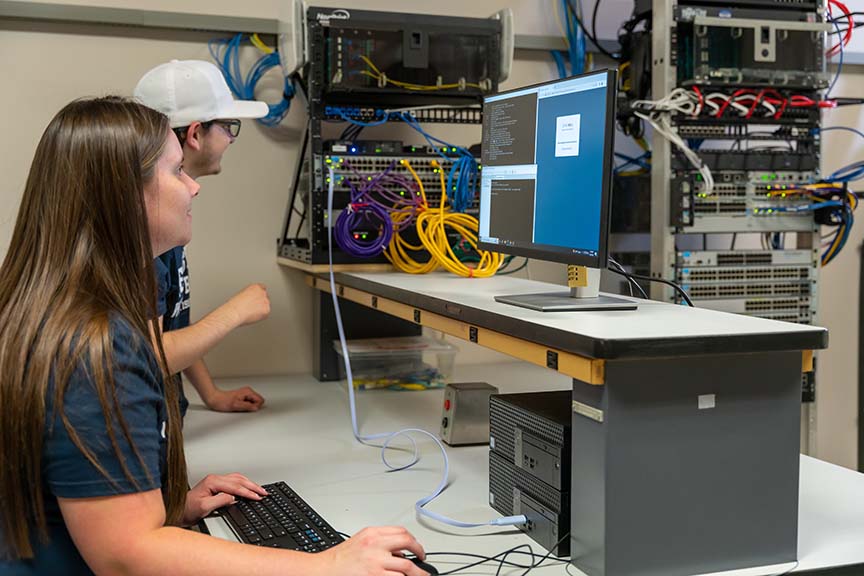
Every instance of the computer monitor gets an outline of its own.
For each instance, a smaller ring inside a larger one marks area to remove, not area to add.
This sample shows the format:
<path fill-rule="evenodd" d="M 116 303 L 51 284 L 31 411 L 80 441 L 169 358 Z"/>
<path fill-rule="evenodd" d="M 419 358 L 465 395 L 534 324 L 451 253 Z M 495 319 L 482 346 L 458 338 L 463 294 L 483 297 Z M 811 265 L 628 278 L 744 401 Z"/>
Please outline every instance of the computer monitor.
<path fill-rule="evenodd" d="M 617 76 L 615 70 L 601 70 L 577 76 L 508 91 L 485 97 L 483 108 L 482 165 L 479 225 L 479 246 L 487 250 L 586 267 L 593 288 L 586 291 L 575 289 L 565 293 L 498 296 L 495 300 L 535 309 L 551 311 L 589 309 L 635 309 L 633 301 L 598 296 L 599 270 L 607 266 L 610 204 L 614 146 L 614 128 Z"/>

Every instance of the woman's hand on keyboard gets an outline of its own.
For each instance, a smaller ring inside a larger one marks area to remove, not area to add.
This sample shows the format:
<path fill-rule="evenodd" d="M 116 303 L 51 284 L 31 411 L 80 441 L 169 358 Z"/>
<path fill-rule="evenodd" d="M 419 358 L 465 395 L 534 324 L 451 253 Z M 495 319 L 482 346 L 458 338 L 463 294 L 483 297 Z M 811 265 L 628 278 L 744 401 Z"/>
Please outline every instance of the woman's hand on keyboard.
<path fill-rule="evenodd" d="M 235 473 L 227 475 L 208 475 L 187 493 L 185 508 L 182 524 L 186 526 L 194 524 L 217 509 L 234 503 L 237 497 L 258 500 L 267 495 L 266 490 L 239 473 Z"/>
<path fill-rule="evenodd" d="M 402 556 L 403 552 L 408 551 L 420 558 L 425 558 L 424 550 L 411 533 L 402 527 L 383 527 L 365 528 L 343 543 L 317 554 L 326 564 L 325 574 L 352 576 L 426 576 L 426 572 L 417 567 L 414 563 Z"/>

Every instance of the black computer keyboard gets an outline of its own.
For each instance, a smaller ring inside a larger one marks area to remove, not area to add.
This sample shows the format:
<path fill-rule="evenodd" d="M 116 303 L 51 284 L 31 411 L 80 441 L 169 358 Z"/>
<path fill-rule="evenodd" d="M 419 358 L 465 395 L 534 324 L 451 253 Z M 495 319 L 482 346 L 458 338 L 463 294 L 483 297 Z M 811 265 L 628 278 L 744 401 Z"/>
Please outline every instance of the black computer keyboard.
<path fill-rule="evenodd" d="M 284 482 L 262 485 L 269 495 L 260 501 L 239 499 L 237 503 L 220 511 L 237 537 L 244 543 L 309 552 L 319 552 L 341 543 L 345 540 Z"/>

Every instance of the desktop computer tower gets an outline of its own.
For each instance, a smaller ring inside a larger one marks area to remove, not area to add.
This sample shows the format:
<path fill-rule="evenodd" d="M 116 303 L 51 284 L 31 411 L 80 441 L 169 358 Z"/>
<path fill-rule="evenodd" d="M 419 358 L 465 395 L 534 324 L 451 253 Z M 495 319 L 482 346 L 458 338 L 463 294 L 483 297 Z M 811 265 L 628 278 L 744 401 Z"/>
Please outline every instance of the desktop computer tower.
<path fill-rule="evenodd" d="M 497 511 L 506 515 L 524 514 L 529 522 L 519 528 L 544 547 L 559 556 L 569 555 L 569 538 L 565 537 L 570 527 L 571 397 L 571 391 L 553 391 L 549 392 L 498 395 L 490 396 L 490 454 L 489 503 Z"/>

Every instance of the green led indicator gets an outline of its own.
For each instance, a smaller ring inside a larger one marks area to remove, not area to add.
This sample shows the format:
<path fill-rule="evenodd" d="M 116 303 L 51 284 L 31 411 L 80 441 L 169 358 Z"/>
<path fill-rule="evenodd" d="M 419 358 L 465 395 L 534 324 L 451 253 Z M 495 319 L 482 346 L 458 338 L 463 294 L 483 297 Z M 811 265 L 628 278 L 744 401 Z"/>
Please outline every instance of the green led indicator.
<path fill-rule="evenodd" d="M 412 146 L 411 148 L 411 152 L 416 152 L 416 147 Z"/>
<path fill-rule="evenodd" d="M 331 164 L 332 162 L 333 161 L 329 158 L 328 158 L 324 161 L 328 164 Z"/>
<path fill-rule="evenodd" d="M 376 148 L 375 151 L 376 153 L 380 153 L 382 152 L 382 148 Z"/>
<path fill-rule="evenodd" d="M 400 195 L 404 196 L 406 193 L 403 189 L 401 192 L 400 190 Z"/>
<path fill-rule="evenodd" d="M 451 150 L 453 152 L 457 152 L 457 148 L 456 147 L 452 147 Z"/>

